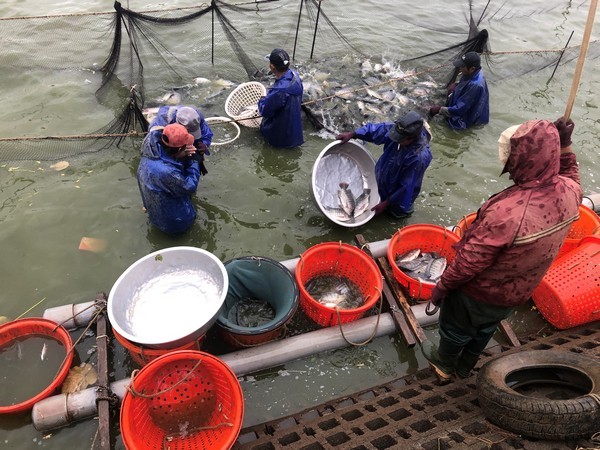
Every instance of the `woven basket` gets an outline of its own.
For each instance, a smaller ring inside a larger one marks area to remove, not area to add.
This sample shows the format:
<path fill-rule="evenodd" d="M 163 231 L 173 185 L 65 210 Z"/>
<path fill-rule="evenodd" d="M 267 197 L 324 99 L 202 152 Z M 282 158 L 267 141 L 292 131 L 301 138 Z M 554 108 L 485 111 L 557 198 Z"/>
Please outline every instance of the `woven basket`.
<path fill-rule="evenodd" d="M 225 102 L 225 109 L 226 113 L 241 125 L 252 128 L 258 128 L 261 123 L 262 117 L 255 117 L 259 115 L 258 110 L 258 102 L 261 97 L 266 95 L 266 88 L 261 82 L 248 82 L 240 85 L 231 92 Z M 247 117 L 254 117 L 246 120 L 240 120 Z"/>

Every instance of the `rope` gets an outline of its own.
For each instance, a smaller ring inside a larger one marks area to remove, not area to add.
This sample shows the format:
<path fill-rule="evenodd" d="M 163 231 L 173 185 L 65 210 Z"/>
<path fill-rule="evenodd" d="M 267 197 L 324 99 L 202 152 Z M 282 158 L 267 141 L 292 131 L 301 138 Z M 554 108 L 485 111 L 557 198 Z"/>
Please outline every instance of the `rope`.
<path fill-rule="evenodd" d="M 199 359 L 191 370 L 181 379 L 177 382 L 171 386 L 161 391 L 155 393 L 149 394 L 144 394 L 136 391 L 134 387 L 134 381 L 135 377 L 139 371 L 135 370 L 132 372 L 130 384 L 127 386 L 128 391 L 132 393 L 132 395 L 137 396 L 143 398 L 150 399 L 156 396 L 162 395 L 168 392 L 179 385 L 184 381 L 196 370 L 203 360 Z"/>
<path fill-rule="evenodd" d="M 599 394 L 591 393 L 587 395 L 597 402 L 600 407 L 600 396 Z"/>
<path fill-rule="evenodd" d="M 382 311 L 383 303 L 382 293 L 380 289 L 376 287 L 379 292 L 379 306 L 378 310 L 376 323 L 373 331 L 371 335 L 363 342 L 359 343 L 355 343 L 347 339 L 342 328 L 341 316 L 340 315 L 339 309 L 336 305 L 335 309 L 337 316 L 339 329 L 344 340 L 346 342 L 350 345 L 358 347 L 363 346 L 369 343 L 375 337 L 378 327 Z"/>

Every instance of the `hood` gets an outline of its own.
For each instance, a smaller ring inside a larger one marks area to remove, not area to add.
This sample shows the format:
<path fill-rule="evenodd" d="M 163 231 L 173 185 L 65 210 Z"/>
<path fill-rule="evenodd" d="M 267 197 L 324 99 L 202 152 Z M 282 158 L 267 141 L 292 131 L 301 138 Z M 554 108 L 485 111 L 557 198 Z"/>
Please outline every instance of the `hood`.
<path fill-rule="evenodd" d="M 524 122 L 515 132 L 510 139 L 511 150 L 505 169 L 510 173 L 510 177 L 517 185 L 525 187 L 529 184 L 539 186 L 551 181 L 558 175 L 560 168 L 560 140 L 558 132 L 554 124 L 546 120 L 538 120 Z"/>
<path fill-rule="evenodd" d="M 275 90 L 280 90 L 291 95 L 302 95 L 303 91 L 303 87 L 302 82 L 299 76 L 295 71 L 289 69 L 282 76 L 278 81 L 280 81 L 271 88 Z"/>

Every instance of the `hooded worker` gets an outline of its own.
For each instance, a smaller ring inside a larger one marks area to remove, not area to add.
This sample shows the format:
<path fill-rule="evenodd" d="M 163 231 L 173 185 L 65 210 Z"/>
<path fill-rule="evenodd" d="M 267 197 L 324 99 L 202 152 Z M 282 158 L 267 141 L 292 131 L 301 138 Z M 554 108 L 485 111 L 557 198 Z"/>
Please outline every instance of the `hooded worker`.
<path fill-rule="evenodd" d="M 191 227 L 196 217 L 196 212 L 190 197 L 197 191 L 200 175 L 198 156 L 194 143 L 194 138 L 183 125 L 175 123 L 149 132 L 142 144 L 142 155 L 137 173 L 137 179 L 144 207 L 148 213 L 151 223 L 164 232 L 170 234 L 182 233 Z"/>
<path fill-rule="evenodd" d="M 449 380 L 453 374 L 463 378 L 468 377 L 500 322 L 509 316 L 514 308 L 527 302 L 549 268 L 566 238 L 572 223 L 577 220 L 582 197 L 578 167 L 571 145 L 571 136 L 574 126 L 572 121 L 561 118 L 553 123 L 546 120 L 533 120 L 505 130 L 499 140 L 499 153 L 504 175 L 507 171 L 514 184 L 493 196 L 480 207 L 476 218 L 455 246 L 456 254 L 432 292 L 432 303 L 440 308 L 439 324 L 440 336 L 439 348 L 425 347 L 424 352 L 439 379 Z"/>

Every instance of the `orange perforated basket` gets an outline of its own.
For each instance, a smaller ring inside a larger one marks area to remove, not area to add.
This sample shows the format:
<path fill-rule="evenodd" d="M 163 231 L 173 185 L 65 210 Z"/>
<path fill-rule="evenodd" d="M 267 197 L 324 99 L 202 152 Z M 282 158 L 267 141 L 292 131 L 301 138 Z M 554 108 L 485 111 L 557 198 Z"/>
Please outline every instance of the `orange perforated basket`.
<path fill-rule="evenodd" d="M 564 329 L 595 321 L 600 319 L 600 273 L 597 268 L 600 263 L 600 236 L 590 236 L 582 239 L 578 246 L 555 261 L 533 293 L 533 300 L 538 309 L 547 321 L 557 328 Z"/>
<path fill-rule="evenodd" d="M 387 253 L 388 260 L 394 275 L 398 282 L 407 289 L 410 296 L 416 299 L 427 300 L 431 298 L 431 293 L 435 284 L 410 277 L 397 267 L 395 261 L 396 257 L 413 249 L 417 248 L 424 252 L 434 252 L 446 258 L 448 262 L 452 261 L 456 253 L 452 246 L 460 240 L 460 237 L 455 233 L 441 226 L 429 224 L 415 224 L 404 227 L 394 234 L 389 243 Z"/>
<path fill-rule="evenodd" d="M 123 399 L 120 418 L 121 435 L 127 449 L 161 449 L 181 450 L 230 449 L 237 439 L 242 425 L 244 407 L 242 390 L 235 374 L 223 361 L 214 356 L 204 352 L 189 350 L 182 350 L 169 353 L 159 357 L 145 366 L 132 378 L 132 382 Z"/>
<path fill-rule="evenodd" d="M 347 323 L 361 318 L 379 299 L 383 285 L 381 273 L 373 259 L 361 250 L 353 246 L 339 242 L 328 242 L 315 245 L 301 255 L 295 271 L 295 276 L 300 292 L 300 305 L 307 316 L 321 326 L 331 326 L 340 323 Z M 337 276 L 344 277 L 357 285 L 366 300 L 364 304 L 358 308 L 352 309 L 336 309 L 327 307 L 320 303 L 309 294 L 305 288 L 306 283 L 316 276 Z"/>
<path fill-rule="evenodd" d="M 464 235 L 467 229 L 473 222 L 477 216 L 477 212 L 469 214 L 465 216 L 453 227 L 452 231 L 462 238 Z"/>
<path fill-rule="evenodd" d="M 600 234 L 600 217 L 591 209 L 583 205 L 580 205 L 579 210 L 579 219 L 571 224 L 567 237 L 556 258 L 557 259 L 567 253 L 576 248 L 583 237 Z"/>
<path fill-rule="evenodd" d="M 119 334 L 113 329 L 113 332 L 117 341 L 126 349 L 136 364 L 141 368 L 151 361 L 163 355 L 174 351 L 183 350 L 200 350 L 204 336 L 202 336 L 196 340 L 193 340 L 186 344 L 176 348 L 170 349 L 158 349 L 150 348 L 138 345 L 128 340 Z"/>

